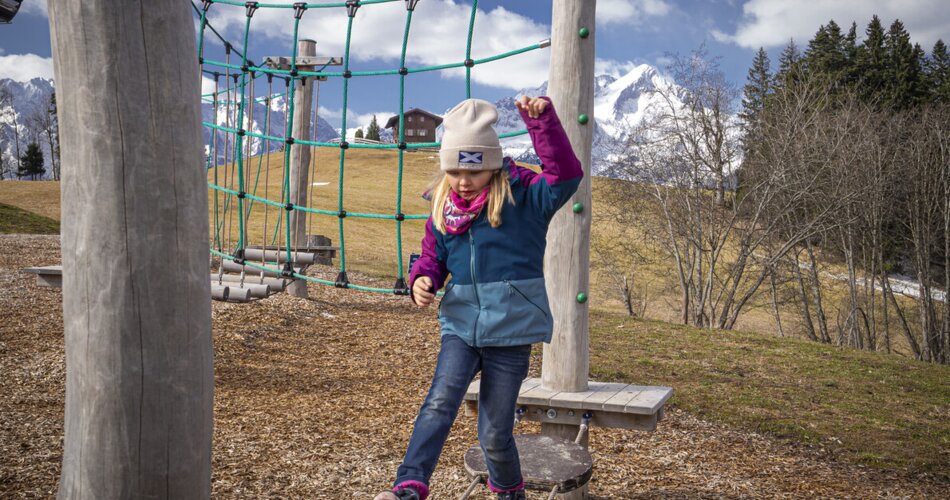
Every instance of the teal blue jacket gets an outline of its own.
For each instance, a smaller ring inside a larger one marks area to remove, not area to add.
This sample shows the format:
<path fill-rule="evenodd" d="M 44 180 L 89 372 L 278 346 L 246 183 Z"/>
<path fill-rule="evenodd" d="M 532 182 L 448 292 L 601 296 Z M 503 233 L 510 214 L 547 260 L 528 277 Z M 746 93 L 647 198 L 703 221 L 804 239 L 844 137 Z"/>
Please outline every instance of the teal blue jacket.
<path fill-rule="evenodd" d="M 549 106 L 536 120 L 522 113 L 536 151 L 543 165 L 540 174 L 516 165 L 510 158 L 505 158 L 503 168 L 508 169 L 514 203 L 506 202 L 502 212 L 502 225 L 493 229 L 483 211 L 463 234 L 444 234 L 433 230 L 431 217 L 427 222 L 421 257 L 414 263 L 410 278 L 410 286 L 421 274 L 430 277 L 436 290 L 441 289 L 449 273 L 451 277 L 440 304 L 439 315 L 443 335 L 457 335 L 473 347 L 524 345 L 551 339 L 553 323 L 546 292 L 542 265 L 548 226 L 554 215 L 574 194 L 583 176 L 583 171 L 553 108 Z"/>

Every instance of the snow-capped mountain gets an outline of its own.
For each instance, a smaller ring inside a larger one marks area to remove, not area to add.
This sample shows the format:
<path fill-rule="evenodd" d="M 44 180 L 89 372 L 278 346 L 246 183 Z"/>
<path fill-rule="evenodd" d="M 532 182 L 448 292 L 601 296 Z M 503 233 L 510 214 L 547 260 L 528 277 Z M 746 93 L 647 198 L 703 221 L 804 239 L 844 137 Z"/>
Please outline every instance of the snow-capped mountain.
<path fill-rule="evenodd" d="M 275 137 L 284 137 L 286 133 L 286 96 L 278 95 L 270 99 L 258 98 L 254 104 L 252 114 L 247 107 L 243 110 L 244 116 L 244 129 L 250 132 Z M 219 102 L 216 107 L 213 103 L 203 101 L 201 105 L 203 122 L 210 123 L 233 129 L 238 127 L 238 105 Z M 229 162 L 233 156 L 234 134 L 216 130 L 215 136 L 216 142 L 212 145 L 212 127 L 202 126 L 203 136 L 207 154 L 213 146 L 216 150 L 217 163 L 224 163 L 226 154 Z M 340 137 L 339 132 L 322 117 L 311 118 L 311 129 L 314 134 L 314 141 L 327 142 Z M 267 141 L 246 135 L 245 140 L 249 144 L 251 156 L 280 150 L 285 146 L 283 142 L 271 140 Z"/>
<path fill-rule="evenodd" d="M 677 96 L 682 91 L 672 80 L 661 74 L 653 66 L 643 64 L 618 77 L 607 75 L 596 76 L 594 92 L 592 170 L 596 176 L 606 171 L 612 155 L 624 140 L 630 128 L 641 123 L 651 112 L 661 105 L 660 97 L 654 92 L 658 89 L 672 89 Z M 495 101 L 499 116 L 495 129 L 500 134 L 521 130 L 525 127 L 514 101 L 524 95 L 536 96 L 547 94 L 547 82 L 536 88 L 520 90 L 516 95 Z M 505 154 L 517 160 L 532 163 L 538 163 L 529 136 L 523 135 L 502 140 Z M 437 136 L 441 139 L 441 127 Z M 568 117 L 561 116 L 562 121 Z"/>
<path fill-rule="evenodd" d="M 46 177 L 51 177 L 51 161 L 49 141 L 42 126 L 54 89 L 52 80 L 35 78 L 27 82 L 21 82 L 9 79 L 0 79 L 0 154 L 3 160 L 3 178 L 15 178 L 17 149 L 17 142 L 19 142 L 19 154 L 23 155 L 31 141 L 36 141 L 44 154 L 44 165 L 47 171 Z M 14 122 L 19 133 L 19 141 L 15 133 Z"/>

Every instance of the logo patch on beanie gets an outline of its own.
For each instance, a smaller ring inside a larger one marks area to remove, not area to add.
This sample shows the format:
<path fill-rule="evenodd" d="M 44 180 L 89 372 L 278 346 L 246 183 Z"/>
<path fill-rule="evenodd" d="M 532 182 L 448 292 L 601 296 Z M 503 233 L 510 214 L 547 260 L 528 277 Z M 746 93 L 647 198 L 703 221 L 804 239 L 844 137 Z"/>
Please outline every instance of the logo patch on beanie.
<path fill-rule="evenodd" d="M 458 160 L 460 165 L 481 165 L 483 162 L 483 152 L 472 152 L 460 151 Z"/>

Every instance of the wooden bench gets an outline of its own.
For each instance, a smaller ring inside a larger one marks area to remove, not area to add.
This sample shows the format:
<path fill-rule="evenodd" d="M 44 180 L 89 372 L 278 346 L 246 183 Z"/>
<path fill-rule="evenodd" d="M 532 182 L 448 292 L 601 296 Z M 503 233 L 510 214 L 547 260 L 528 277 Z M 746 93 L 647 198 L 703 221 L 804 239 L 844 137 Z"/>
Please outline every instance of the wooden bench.
<path fill-rule="evenodd" d="M 57 265 L 55 266 L 48 266 L 27 268 L 23 269 L 24 272 L 29 273 L 36 274 L 36 281 L 38 286 L 45 287 L 62 288 L 62 265 Z"/>
<path fill-rule="evenodd" d="M 619 383 L 589 382 L 587 392 L 568 392 L 552 391 L 543 387 L 540 378 L 528 378 L 523 381 L 517 404 L 525 412 L 524 418 L 535 421 L 571 425 L 581 425 L 584 412 L 591 411 L 591 426 L 654 431 L 658 422 L 663 419 L 663 407 L 672 395 L 672 388 Z M 477 414 L 477 404 L 480 380 L 475 380 L 470 385 L 464 398 L 466 415 Z"/>

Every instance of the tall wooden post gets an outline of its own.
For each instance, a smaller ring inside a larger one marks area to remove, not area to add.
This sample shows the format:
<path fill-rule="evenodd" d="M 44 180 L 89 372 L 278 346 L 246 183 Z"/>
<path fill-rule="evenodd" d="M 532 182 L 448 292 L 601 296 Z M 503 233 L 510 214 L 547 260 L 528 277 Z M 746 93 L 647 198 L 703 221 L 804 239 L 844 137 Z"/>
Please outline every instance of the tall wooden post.
<path fill-rule="evenodd" d="M 576 154 L 582 163 L 585 175 L 575 195 L 556 215 L 549 228 L 544 263 L 545 275 L 554 321 L 553 341 L 543 347 L 542 385 L 549 389 L 568 392 L 587 391 L 589 364 L 588 329 L 589 246 L 591 215 L 591 186 L 590 171 L 592 140 L 594 123 L 593 118 L 595 1 L 554 0 L 552 12 L 552 48 L 548 90 Z M 578 430 L 577 426 L 543 423 L 542 435 L 556 436 L 574 440 Z M 587 486 L 560 498 L 587 498 Z"/>
<path fill-rule="evenodd" d="M 62 204 L 63 304 L 67 374 L 63 465 L 59 485 L 59 498 L 206 498 L 210 497 L 213 384 L 208 249 L 207 188 L 200 131 L 200 86 L 193 19 L 188 3 L 175 0 L 49 0 L 49 11 L 62 147 Z"/>
<path fill-rule="evenodd" d="M 290 202 L 295 206 L 307 206 L 307 199 L 311 153 L 310 146 L 301 144 L 291 145 Z M 310 140 L 311 109 L 314 103 L 314 77 L 296 79 L 292 133 L 295 139 Z M 290 229 L 292 246 L 296 249 L 306 246 L 307 242 L 306 230 L 308 213 L 294 209 L 291 213 Z M 314 57 L 316 53 L 316 41 L 301 38 L 298 42 L 298 57 Z M 287 287 L 287 292 L 295 296 L 304 298 L 308 297 L 307 282 L 303 280 L 296 280 Z M 313 66 L 297 66 L 301 71 L 313 71 Z"/>

